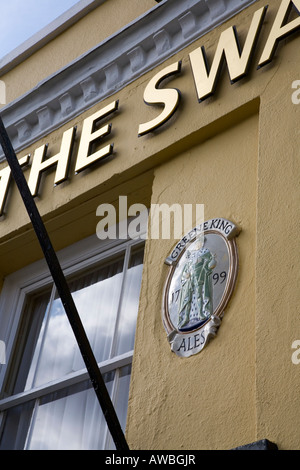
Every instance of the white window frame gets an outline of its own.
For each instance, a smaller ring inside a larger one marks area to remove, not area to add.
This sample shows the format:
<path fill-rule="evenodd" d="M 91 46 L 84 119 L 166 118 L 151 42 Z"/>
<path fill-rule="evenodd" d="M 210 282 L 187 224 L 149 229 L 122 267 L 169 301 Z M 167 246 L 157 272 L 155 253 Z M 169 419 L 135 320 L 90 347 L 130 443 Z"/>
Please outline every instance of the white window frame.
<path fill-rule="evenodd" d="M 0 331 L 6 346 L 6 359 L 8 365 L 12 353 L 26 297 L 44 287 L 53 285 L 53 280 L 45 260 L 42 259 L 8 276 L 5 280 L 0 296 Z M 124 266 L 128 266 L 128 262 L 132 247 L 144 245 L 144 239 L 132 240 L 100 240 L 94 235 L 61 250 L 57 253 L 60 263 L 66 277 L 92 267 L 105 260 L 121 252 L 125 253 Z M 14 395 L 6 397 L 0 397 L 0 427 L 6 410 L 31 400 L 36 399 L 58 390 L 81 382 L 89 378 L 86 368 L 69 374 L 65 377 Z M 102 374 L 132 364 L 133 350 L 126 353 L 98 363 L 100 370 Z M 5 365 L 0 365 L 0 390 L 2 390 L 7 371 Z M 123 269 L 123 275 L 121 291 L 121 297 L 124 286 L 127 271 Z M 113 399 L 114 389 L 111 394 Z"/>

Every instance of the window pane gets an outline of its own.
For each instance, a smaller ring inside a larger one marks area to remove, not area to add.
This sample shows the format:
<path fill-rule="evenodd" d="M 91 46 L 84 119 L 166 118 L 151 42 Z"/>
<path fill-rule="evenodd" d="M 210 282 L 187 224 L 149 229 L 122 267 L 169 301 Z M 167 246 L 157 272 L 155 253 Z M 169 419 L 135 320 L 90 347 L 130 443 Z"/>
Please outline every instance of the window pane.
<path fill-rule="evenodd" d="M 131 364 L 129 365 L 117 370 L 116 374 L 117 378 L 115 386 L 114 397 L 114 406 L 123 431 L 125 432 L 128 404 L 129 392 L 131 369 Z M 115 445 L 111 436 L 109 432 L 106 447 L 106 449 L 115 450 Z"/>
<path fill-rule="evenodd" d="M 108 447 L 114 449 L 114 444 L 107 427 L 100 405 L 89 380 L 85 381 L 57 392 L 51 393 L 41 398 L 39 404 L 34 411 L 34 401 L 14 407 L 7 412 L 7 417 L 1 442 L 0 449 L 20 450 L 25 448 L 32 450 L 100 450 Z M 123 430 L 125 431 L 127 408 L 131 368 L 131 364 L 116 371 L 111 371 L 103 376 L 107 388 L 110 395 L 114 395 L 114 405 Z"/>
<path fill-rule="evenodd" d="M 123 257 L 106 265 L 95 271 L 70 282 L 70 288 L 82 322 L 98 363 L 109 358 L 119 301 L 122 279 Z M 42 344 L 37 363 L 32 363 L 32 369 L 36 368 L 33 386 L 38 386 L 62 377 L 69 373 L 85 368 L 76 340 L 61 302 L 60 298 L 55 298 L 50 309 L 49 316 L 45 318 L 41 333 L 45 330 L 44 338 L 38 341 Z M 34 375 L 31 368 L 29 375 Z"/>
<path fill-rule="evenodd" d="M 106 432 L 106 422 L 93 388 L 91 388 L 90 381 L 86 381 L 58 392 L 53 393 L 48 395 L 42 399 L 34 417 L 26 446 L 30 450 L 84 450 L 103 449 L 105 444 Z M 114 372 L 105 374 L 104 379 L 109 392 L 111 394 L 114 376 Z"/>
<path fill-rule="evenodd" d="M 34 408 L 34 400 L 29 402 L 15 407 L 10 409 L 6 413 L 4 424 L 4 431 L 0 443 L 0 450 L 20 450 L 24 449 L 25 442 L 29 427 L 32 413 Z"/>
<path fill-rule="evenodd" d="M 128 401 L 129 390 L 131 370 L 131 364 L 124 367 L 119 370 L 119 374 L 116 393 L 115 398 L 115 409 L 122 427 L 125 431 L 127 413 Z"/>
<path fill-rule="evenodd" d="M 17 337 L 17 347 L 11 359 L 12 368 L 11 369 L 10 382 L 6 386 L 5 394 L 8 395 L 19 393 L 23 391 L 28 377 L 29 368 L 32 367 L 30 376 L 32 381 L 35 368 L 30 366 L 36 363 L 37 358 L 35 352 L 38 348 L 41 337 L 41 328 L 45 314 L 49 305 L 50 295 L 50 291 L 45 293 L 33 296 L 27 303 L 22 313 L 22 319 Z"/>
<path fill-rule="evenodd" d="M 118 327 L 116 352 L 114 353 L 117 355 L 125 353 L 125 352 L 134 348 L 134 343 L 136 324 L 139 302 L 139 298 L 143 265 L 143 248 L 132 252 L 126 276 L 122 302 Z"/>

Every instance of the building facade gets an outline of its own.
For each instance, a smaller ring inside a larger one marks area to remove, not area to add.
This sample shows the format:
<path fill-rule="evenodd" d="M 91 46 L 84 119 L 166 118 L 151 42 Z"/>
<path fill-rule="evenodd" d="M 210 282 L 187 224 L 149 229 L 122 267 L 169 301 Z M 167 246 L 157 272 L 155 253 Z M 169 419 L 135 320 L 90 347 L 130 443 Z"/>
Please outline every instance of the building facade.
<path fill-rule="evenodd" d="M 281 0 L 186 0 L 141 0 L 84 0 L 0 62 L 1 80 L 5 84 L 7 104 L 2 107 L 1 114 L 29 186 L 63 268 L 130 448 L 163 450 L 230 449 L 266 439 L 284 450 L 299 449 L 300 330 L 299 325 L 299 156 L 300 79 L 297 61 L 300 37 L 300 1 Z M 97 449 L 114 448 L 59 298 L 27 214 L 2 151 L 0 167 L 0 272 L 1 276 L 0 315 L 1 362 L 0 369 L 0 449 Z M 175 233 L 176 208 L 189 211 L 190 221 Z M 165 212 L 157 234 L 151 224 L 156 214 L 153 207 Z M 204 246 L 197 248 L 193 230 L 197 226 L 204 236 Z M 186 264 L 176 279 L 177 260 L 183 261 L 186 254 Z M 205 211 L 200 225 L 195 208 L 201 205 Z M 165 220 L 172 227 L 169 236 L 162 233 Z"/>

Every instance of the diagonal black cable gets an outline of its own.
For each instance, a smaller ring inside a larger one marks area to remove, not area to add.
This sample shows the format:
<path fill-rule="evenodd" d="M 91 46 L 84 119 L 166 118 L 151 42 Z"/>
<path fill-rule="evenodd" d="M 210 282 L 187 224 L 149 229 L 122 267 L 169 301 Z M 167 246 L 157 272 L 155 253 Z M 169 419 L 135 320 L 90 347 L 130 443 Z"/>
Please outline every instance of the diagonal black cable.
<path fill-rule="evenodd" d="M 117 450 L 129 450 L 129 448 L 115 411 L 99 368 L 80 318 L 68 285 L 65 277 L 52 244 L 27 183 L 2 120 L 0 116 L 0 142 L 11 170 L 12 175 L 16 183 L 33 226 L 48 265 L 50 271 L 76 339 L 96 394 Z"/>

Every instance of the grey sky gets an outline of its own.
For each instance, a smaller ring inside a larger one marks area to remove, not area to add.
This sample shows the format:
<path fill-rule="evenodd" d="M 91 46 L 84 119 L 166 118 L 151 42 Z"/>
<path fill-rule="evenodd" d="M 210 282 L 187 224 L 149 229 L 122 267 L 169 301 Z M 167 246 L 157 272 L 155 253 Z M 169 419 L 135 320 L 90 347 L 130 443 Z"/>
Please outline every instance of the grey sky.
<path fill-rule="evenodd" d="M 55 19 L 78 2 L 80 0 L 0 0 L 0 59 L 4 56 Z"/>

